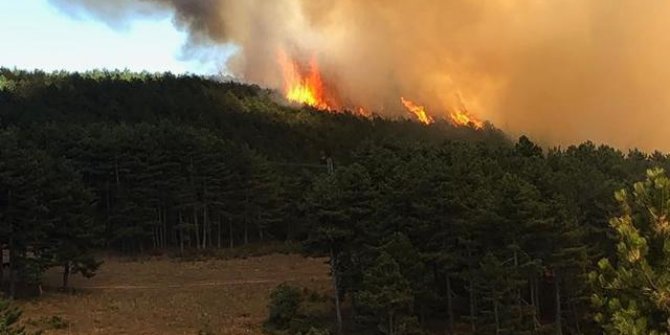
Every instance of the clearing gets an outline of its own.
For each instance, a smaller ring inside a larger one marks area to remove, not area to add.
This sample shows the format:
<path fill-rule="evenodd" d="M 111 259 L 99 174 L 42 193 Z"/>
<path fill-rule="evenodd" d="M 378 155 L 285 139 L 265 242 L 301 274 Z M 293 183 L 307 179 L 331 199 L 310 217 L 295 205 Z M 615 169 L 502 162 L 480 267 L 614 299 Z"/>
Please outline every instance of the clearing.
<path fill-rule="evenodd" d="M 19 303 L 25 314 L 23 319 L 46 328 L 45 334 L 197 334 L 262 334 L 262 324 L 267 314 L 268 293 L 278 284 L 286 282 L 324 292 L 329 290 L 329 271 L 324 259 L 308 258 L 297 255 L 276 254 L 245 259 L 197 261 L 189 262 L 166 259 L 155 259 L 140 261 L 129 261 L 117 258 L 107 258 L 95 277 L 89 280 L 76 276 L 70 280 L 77 293 L 72 295 L 55 293 L 53 287 L 59 287 L 61 276 L 57 271 L 48 272 L 44 281 L 48 292 L 39 298 Z M 66 323 L 48 320 L 61 318 Z"/>

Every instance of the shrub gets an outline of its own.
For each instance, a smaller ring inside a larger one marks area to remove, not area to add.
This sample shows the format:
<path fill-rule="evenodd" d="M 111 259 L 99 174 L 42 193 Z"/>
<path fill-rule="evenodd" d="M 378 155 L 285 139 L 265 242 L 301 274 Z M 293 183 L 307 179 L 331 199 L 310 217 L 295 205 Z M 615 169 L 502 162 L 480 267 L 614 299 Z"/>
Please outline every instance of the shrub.
<path fill-rule="evenodd" d="M 18 326 L 19 321 L 21 317 L 22 311 L 16 307 L 10 305 L 10 300 L 0 299 L 0 335 L 25 335 L 29 334 L 25 331 L 24 327 Z"/>
<path fill-rule="evenodd" d="M 289 328 L 291 321 L 295 319 L 302 300 L 301 290 L 299 288 L 283 283 L 276 287 L 272 292 L 270 296 L 269 311 L 269 317 L 265 324 L 266 328 L 281 330 L 285 330 Z"/>

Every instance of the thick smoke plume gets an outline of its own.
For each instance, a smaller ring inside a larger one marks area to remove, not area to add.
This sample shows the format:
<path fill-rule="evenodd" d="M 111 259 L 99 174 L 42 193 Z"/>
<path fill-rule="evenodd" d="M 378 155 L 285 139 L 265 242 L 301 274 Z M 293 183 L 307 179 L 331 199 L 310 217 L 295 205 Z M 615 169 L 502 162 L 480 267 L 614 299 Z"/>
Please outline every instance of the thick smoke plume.
<path fill-rule="evenodd" d="M 282 49 L 297 58 L 317 57 L 326 81 L 346 103 L 389 115 L 400 115 L 400 95 L 421 102 L 434 114 L 446 114 L 450 110 L 464 108 L 513 134 L 526 133 L 548 144 L 568 144 L 589 139 L 624 147 L 670 150 L 666 127 L 670 126 L 670 31 L 670 2 L 661 0 L 638 1 L 634 0 L 536 0 L 532 1 L 494 0 L 171 0 L 50 0 L 53 4 L 74 15 L 90 14 L 117 26 L 135 17 L 172 12 L 177 26 L 188 31 L 191 37 L 189 45 L 230 43 L 240 46 L 240 53 L 228 61 L 227 67 L 240 78 L 273 87 L 281 87 L 281 71 L 277 64 L 277 50 Z"/>

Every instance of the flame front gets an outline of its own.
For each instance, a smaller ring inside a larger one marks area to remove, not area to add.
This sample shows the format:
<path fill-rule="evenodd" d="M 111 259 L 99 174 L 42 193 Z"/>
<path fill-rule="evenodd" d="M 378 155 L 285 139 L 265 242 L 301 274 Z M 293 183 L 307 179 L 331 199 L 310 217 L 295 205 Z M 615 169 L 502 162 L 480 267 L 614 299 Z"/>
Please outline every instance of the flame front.
<path fill-rule="evenodd" d="M 318 64 L 314 55 L 310 60 L 307 66 L 305 66 L 289 56 L 284 50 L 279 50 L 278 55 L 278 60 L 283 76 L 283 93 L 288 102 L 307 105 L 319 109 L 334 112 L 341 106 L 332 104 L 332 92 L 328 92 L 324 84 Z M 457 95 L 461 106 L 458 110 L 449 114 L 449 121 L 455 126 L 465 126 L 480 129 L 483 127 L 483 122 L 479 120 L 469 113 L 465 107 L 460 91 Z M 435 119 L 428 113 L 425 107 L 407 99 L 401 96 L 401 101 L 403 105 L 416 120 L 426 125 L 435 124 Z M 360 106 L 352 110 L 355 114 L 370 118 L 374 115 Z"/>
<path fill-rule="evenodd" d="M 450 114 L 451 121 L 453 125 L 460 126 L 469 126 L 474 128 L 479 129 L 483 128 L 483 122 L 471 115 L 466 111 L 457 111 Z"/>
<path fill-rule="evenodd" d="M 287 100 L 294 103 L 305 104 L 315 108 L 326 110 L 330 110 L 333 108 L 326 102 L 324 86 L 316 59 L 312 57 L 306 70 L 302 68 L 296 61 L 290 58 L 284 51 L 280 50 L 278 60 L 281 67 L 284 79 L 284 93 Z"/>
<path fill-rule="evenodd" d="M 427 113 L 424 106 L 420 106 L 413 102 L 402 97 L 401 96 L 401 101 L 405 108 L 414 115 L 419 122 L 429 125 L 435 122 L 433 118 Z"/>
<path fill-rule="evenodd" d="M 471 127 L 475 129 L 479 129 L 483 128 L 484 123 L 472 115 L 463 107 L 460 110 L 450 113 L 449 118 L 450 123 L 457 127 L 462 126 L 467 127 Z M 419 105 L 401 96 L 401 101 L 405 108 L 420 122 L 427 125 L 434 123 L 434 118 L 429 115 L 424 106 Z M 460 105 L 464 106 L 462 100 Z"/>

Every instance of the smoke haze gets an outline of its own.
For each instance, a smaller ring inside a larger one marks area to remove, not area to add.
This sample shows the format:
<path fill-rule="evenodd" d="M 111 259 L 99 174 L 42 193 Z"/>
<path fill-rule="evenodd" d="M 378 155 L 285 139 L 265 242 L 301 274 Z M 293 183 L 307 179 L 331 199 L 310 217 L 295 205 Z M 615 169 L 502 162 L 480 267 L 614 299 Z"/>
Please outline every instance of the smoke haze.
<path fill-rule="evenodd" d="M 670 125 L 670 68 L 670 2 L 662 0 L 590 0 L 518 0 L 222 0 L 49 0 L 53 5 L 74 16 L 89 15 L 118 27 L 137 17 L 173 14 L 176 26 L 189 32 L 189 46 L 232 43 L 240 47 L 240 52 L 228 61 L 227 68 L 241 79 L 276 88 L 282 85 L 281 70 L 276 62 L 279 48 L 299 59 L 317 58 L 327 85 L 341 98 L 344 105 L 359 106 L 389 116 L 401 115 L 400 95 L 425 105 L 434 116 L 446 116 L 450 110 L 465 109 L 514 135 L 524 133 L 546 144 L 556 145 L 591 140 L 626 148 L 635 146 L 648 150 L 659 149 L 670 151 L 666 128 Z"/>

